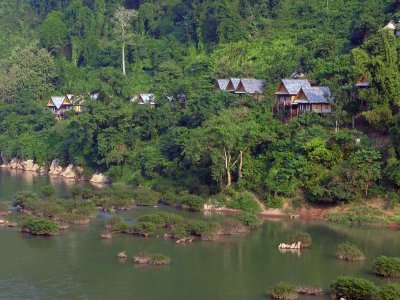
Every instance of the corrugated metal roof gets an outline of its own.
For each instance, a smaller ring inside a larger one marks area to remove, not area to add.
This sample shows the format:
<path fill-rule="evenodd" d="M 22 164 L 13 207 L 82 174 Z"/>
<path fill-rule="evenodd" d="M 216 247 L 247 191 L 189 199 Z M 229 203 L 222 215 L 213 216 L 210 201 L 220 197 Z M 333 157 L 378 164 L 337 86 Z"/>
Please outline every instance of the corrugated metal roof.
<path fill-rule="evenodd" d="M 369 87 L 370 85 L 369 81 L 366 79 L 364 75 L 363 75 L 357 80 L 359 81 L 357 81 L 355 86 L 360 88 Z"/>
<path fill-rule="evenodd" d="M 219 90 L 225 91 L 227 88 L 228 82 L 229 84 L 229 79 L 217 79 L 217 86 Z"/>
<path fill-rule="evenodd" d="M 325 103 L 327 104 L 332 102 L 333 101 L 332 96 L 330 89 L 326 86 L 321 86 L 323 87 L 302 87 L 301 89 L 309 102 L 310 103 Z M 305 103 L 302 101 L 306 99 L 298 98 L 300 99 L 296 99 L 295 103 Z"/>
<path fill-rule="evenodd" d="M 144 102 L 139 104 L 155 104 L 154 99 L 155 101 L 155 95 L 153 94 L 148 93 L 144 94 L 140 94 L 140 97 L 142 100 Z"/>
<path fill-rule="evenodd" d="M 262 80 L 251 78 L 241 78 L 238 86 L 238 88 L 241 83 L 242 85 L 245 93 L 255 94 L 258 93 L 263 93 L 265 88 L 265 82 Z"/>
<path fill-rule="evenodd" d="M 61 109 L 60 108 L 64 101 L 64 96 L 51 96 L 51 99 L 57 109 Z"/>
<path fill-rule="evenodd" d="M 231 82 L 233 87 L 233 88 L 228 91 L 233 92 L 235 92 L 240 82 L 240 78 L 230 78 L 228 83 L 228 85 L 230 81 Z"/>
<path fill-rule="evenodd" d="M 384 29 L 396 30 L 397 28 L 395 22 L 391 21 L 389 22 L 388 22 L 386 26 L 385 25 Z"/>
<path fill-rule="evenodd" d="M 89 93 L 89 95 L 90 99 L 95 100 L 97 100 L 99 96 L 99 93 Z"/>
<path fill-rule="evenodd" d="M 284 86 L 288 92 L 289 95 L 297 95 L 302 87 L 306 87 L 304 88 L 311 87 L 311 86 L 310 82 L 306 79 L 284 79 L 281 81 Z M 279 92 L 275 93 L 278 94 L 279 94 Z"/>

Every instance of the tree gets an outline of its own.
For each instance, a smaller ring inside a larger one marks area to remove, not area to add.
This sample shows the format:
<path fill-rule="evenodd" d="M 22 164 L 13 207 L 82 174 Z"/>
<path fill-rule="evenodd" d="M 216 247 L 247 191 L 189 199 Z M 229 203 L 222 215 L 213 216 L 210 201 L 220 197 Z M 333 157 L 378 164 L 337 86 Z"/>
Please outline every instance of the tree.
<path fill-rule="evenodd" d="M 55 11 L 50 13 L 49 14 L 43 23 L 42 30 L 41 28 L 40 36 L 41 44 L 54 54 L 59 54 L 65 44 L 68 31 L 66 24 L 62 21 L 63 14 L 60 12 Z"/>
<path fill-rule="evenodd" d="M 132 33 L 130 31 L 130 23 L 138 14 L 136 10 L 131 9 L 127 9 L 120 7 L 114 13 L 114 20 L 116 27 L 116 34 L 118 35 L 118 39 L 121 44 L 122 54 L 122 72 L 124 76 L 126 76 L 125 59 L 125 47 L 132 37 Z"/>
<path fill-rule="evenodd" d="M 56 70 L 53 58 L 49 52 L 45 49 L 39 49 L 32 45 L 24 48 L 16 48 L 8 59 L 0 62 L 0 99 L 6 102 L 15 102 L 22 99 L 31 99 L 38 102 L 44 95 L 53 90 L 56 77 Z"/>

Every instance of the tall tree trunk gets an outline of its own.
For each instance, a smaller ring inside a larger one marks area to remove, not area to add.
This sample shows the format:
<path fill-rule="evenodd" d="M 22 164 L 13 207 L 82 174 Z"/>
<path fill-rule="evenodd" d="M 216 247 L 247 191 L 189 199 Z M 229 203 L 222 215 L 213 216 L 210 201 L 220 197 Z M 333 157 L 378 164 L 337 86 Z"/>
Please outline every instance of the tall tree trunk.
<path fill-rule="evenodd" d="M 240 150 L 239 159 L 238 171 L 238 175 L 239 181 L 243 176 L 242 172 L 243 160 L 243 152 L 244 151 Z"/>
<path fill-rule="evenodd" d="M 227 188 L 231 187 L 232 183 L 232 181 L 230 169 L 230 163 L 231 157 L 230 153 L 225 150 L 227 149 L 224 149 L 224 153 L 225 167 L 227 180 L 226 187 Z"/>
<path fill-rule="evenodd" d="M 231 173 L 228 168 L 227 171 L 227 182 L 226 186 L 227 188 L 231 187 L 232 184 Z"/>
<path fill-rule="evenodd" d="M 122 67 L 123 75 L 126 76 L 125 61 L 125 42 L 123 42 L 122 45 Z"/>

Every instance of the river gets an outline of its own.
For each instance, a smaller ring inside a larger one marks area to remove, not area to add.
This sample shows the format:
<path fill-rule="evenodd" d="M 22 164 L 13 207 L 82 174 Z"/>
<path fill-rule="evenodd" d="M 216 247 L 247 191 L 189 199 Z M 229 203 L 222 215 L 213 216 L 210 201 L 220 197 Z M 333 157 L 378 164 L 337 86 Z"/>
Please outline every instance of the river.
<path fill-rule="evenodd" d="M 124 235 L 114 235 L 113 239 L 105 241 L 99 237 L 104 230 L 104 213 L 100 215 L 87 226 L 74 226 L 54 237 L 48 238 L 27 236 L 20 233 L 14 228 L 0 227 L 0 299 L 177 299 L 203 300 L 208 299 L 268 299 L 264 292 L 277 282 L 283 280 L 298 284 L 319 285 L 327 289 L 331 281 L 340 275 L 354 275 L 380 282 L 371 272 L 371 265 L 374 258 L 381 254 L 396 256 L 400 256 L 400 245 L 399 232 L 385 229 L 363 229 L 312 221 L 268 220 L 258 229 L 247 235 L 230 237 L 226 237 L 217 242 L 195 242 L 191 244 L 179 245 L 161 237 L 143 238 Z M 39 191 L 43 185 L 53 184 L 60 195 L 66 195 L 72 183 L 62 179 L 15 171 L 0 169 L 0 201 L 10 201 L 16 191 L 29 190 Z M 130 260 L 124 263 L 117 260 L 116 254 L 124 249 L 130 257 L 140 251 L 167 253 L 172 259 L 171 265 L 160 267 L 138 267 Z M 298 254 L 278 252 L 277 246 L 292 232 L 301 229 L 312 234 L 313 242 L 311 249 L 302 251 Z M 359 263 L 347 263 L 337 261 L 334 256 L 338 243 L 350 241 L 358 245 L 366 253 L 367 261 Z M 121 214 L 124 219 L 133 219 L 142 214 L 171 208 L 137 208 Z M 328 297 L 302 297 L 298 299 L 328 299 Z M 203 217 L 200 213 L 192 217 Z"/>

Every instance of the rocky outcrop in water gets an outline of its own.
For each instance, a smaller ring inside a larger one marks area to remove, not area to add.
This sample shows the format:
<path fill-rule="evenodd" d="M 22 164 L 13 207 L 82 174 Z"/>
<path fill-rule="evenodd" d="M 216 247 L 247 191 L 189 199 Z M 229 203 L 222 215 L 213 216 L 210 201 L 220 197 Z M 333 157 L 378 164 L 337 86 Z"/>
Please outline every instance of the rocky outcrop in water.
<path fill-rule="evenodd" d="M 15 158 L 14 158 L 9 162 L 8 167 L 11 169 L 18 169 L 20 162 L 21 161 Z"/>
<path fill-rule="evenodd" d="M 93 183 L 97 183 L 104 184 L 112 182 L 110 178 L 106 176 L 101 173 L 95 173 L 91 178 L 89 181 Z"/>
<path fill-rule="evenodd" d="M 299 240 L 299 242 L 291 244 L 288 244 L 282 243 L 277 247 L 280 249 L 300 249 L 302 248 L 302 244 Z"/>
<path fill-rule="evenodd" d="M 73 164 L 69 164 L 65 170 L 61 173 L 60 172 L 60 176 L 67 178 L 77 178 L 78 176 L 77 171 L 74 165 Z"/>
<path fill-rule="evenodd" d="M 59 165 L 59 161 L 56 159 L 54 159 L 51 164 L 49 170 L 49 172 L 47 172 L 51 175 L 59 175 L 63 172 L 63 168 Z"/>
<path fill-rule="evenodd" d="M 36 163 L 32 160 L 25 160 L 25 161 L 15 158 L 8 160 L 2 153 L 0 156 L 0 164 L 1 162 L 0 168 L 4 168 L 36 172 L 43 174 L 55 175 L 59 176 L 73 180 L 78 179 L 82 181 L 88 181 L 99 184 L 104 184 L 111 183 L 111 179 L 101 173 L 96 173 L 90 178 L 85 177 L 82 175 L 84 171 L 82 167 L 76 166 L 74 164 L 70 164 L 65 168 L 62 167 L 58 159 L 54 159 L 51 163 L 50 167 L 46 168 L 44 165 L 40 165 Z"/>

